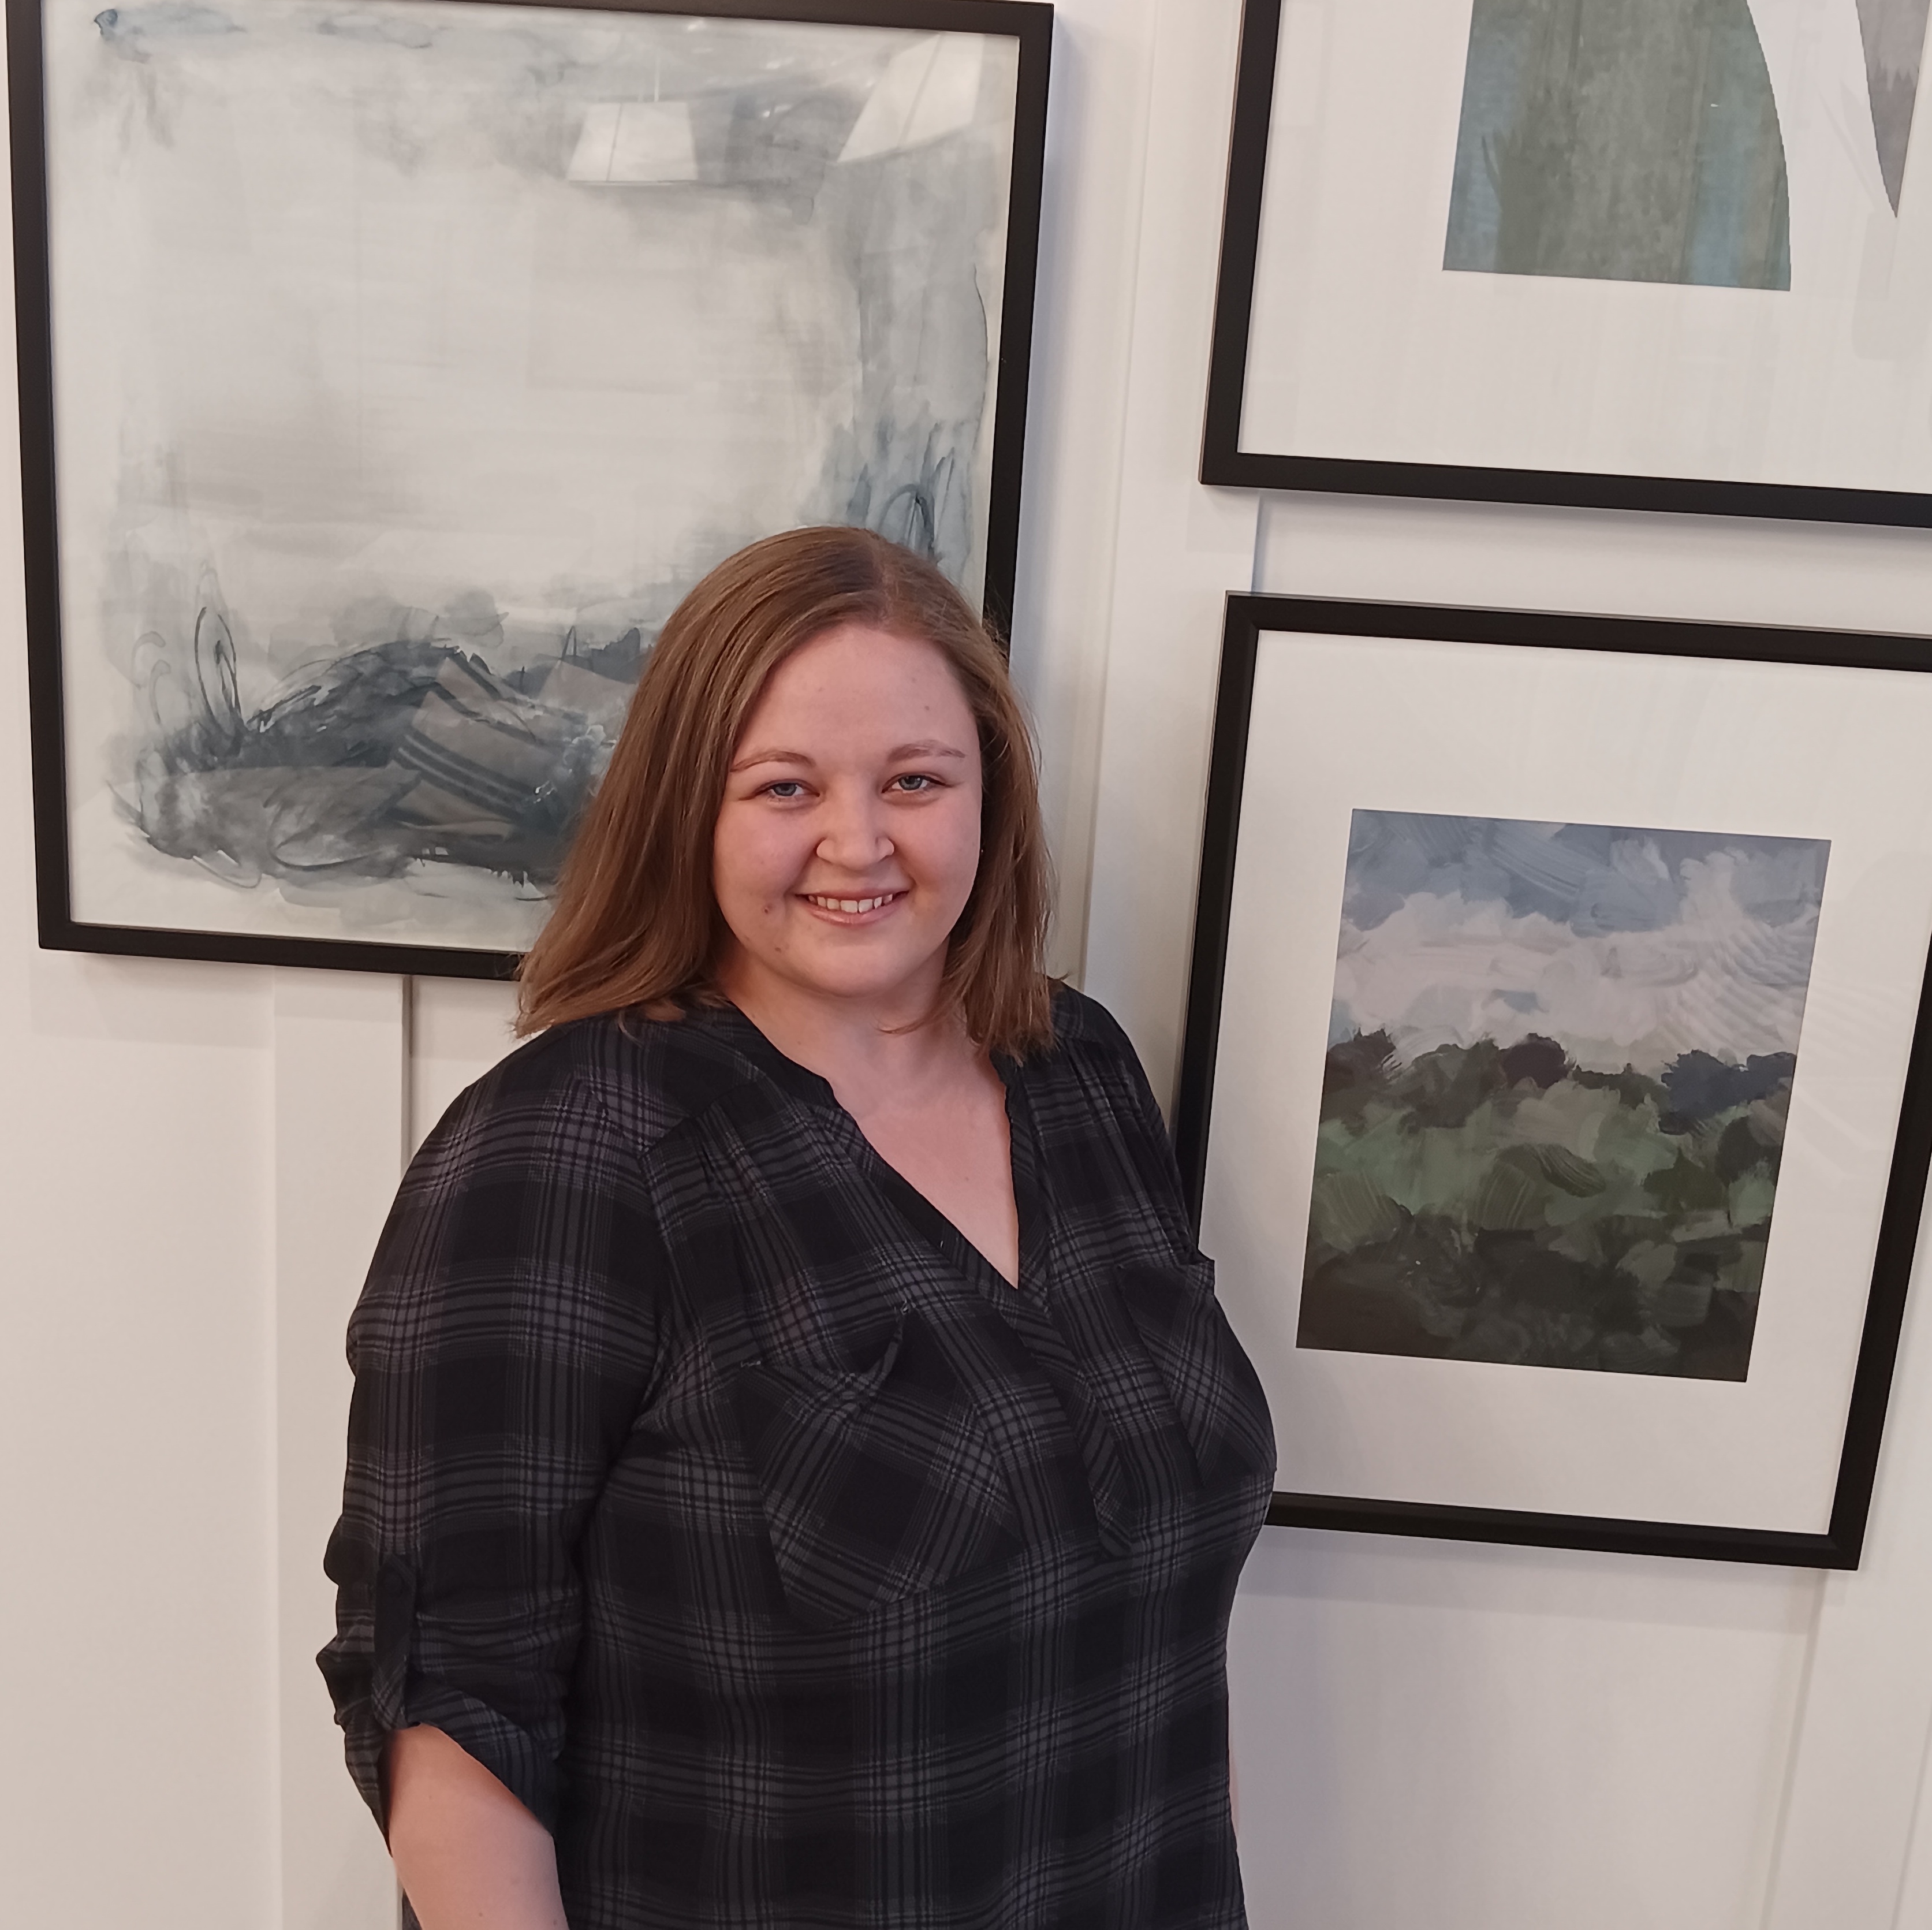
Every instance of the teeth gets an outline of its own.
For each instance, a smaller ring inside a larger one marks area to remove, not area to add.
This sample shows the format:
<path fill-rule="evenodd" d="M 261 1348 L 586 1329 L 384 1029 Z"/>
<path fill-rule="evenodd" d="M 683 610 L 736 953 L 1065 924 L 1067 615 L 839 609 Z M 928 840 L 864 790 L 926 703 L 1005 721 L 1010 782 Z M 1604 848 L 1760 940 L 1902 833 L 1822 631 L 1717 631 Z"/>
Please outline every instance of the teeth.
<path fill-rule="evenodd" d="M 881 907 L 898 894 L 890 893 L 862 899 L 842 899 L 815 894 L 808 895 L 811 902 L 822 908 L 850 914 L 865 913 Z"/>

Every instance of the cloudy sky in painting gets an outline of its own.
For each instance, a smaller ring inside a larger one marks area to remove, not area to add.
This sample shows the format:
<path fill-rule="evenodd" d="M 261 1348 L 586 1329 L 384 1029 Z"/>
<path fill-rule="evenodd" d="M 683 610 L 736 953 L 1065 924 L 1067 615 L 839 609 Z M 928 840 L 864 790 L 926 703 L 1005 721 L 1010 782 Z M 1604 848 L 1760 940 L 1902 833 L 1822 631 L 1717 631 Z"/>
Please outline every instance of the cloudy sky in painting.
<path fill-rule="evenodd" d="M 1612 1071 L 1628 1064 L 1653 1074 L 1688 1050 L 1741 1061 L 1750 1055 L 1796 1051 L 1829 846 L 1826 841 L 1357 811 L 1353 815 L 1330 1037 L 1384 1028 L 1405 1059 L 1444 1045 L 1490 1039 L 1506 1046 L 1533 1032 L 1560 1040 L 1576 1064 Z"/>

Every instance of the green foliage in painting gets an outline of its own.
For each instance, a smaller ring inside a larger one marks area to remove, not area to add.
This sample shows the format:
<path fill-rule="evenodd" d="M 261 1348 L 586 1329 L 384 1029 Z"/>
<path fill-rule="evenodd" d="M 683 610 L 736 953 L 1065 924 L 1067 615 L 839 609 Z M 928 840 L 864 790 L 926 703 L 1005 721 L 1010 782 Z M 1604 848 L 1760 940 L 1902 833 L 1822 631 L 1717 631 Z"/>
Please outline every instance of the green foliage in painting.
<path fill-rule="evenodd" d="M 1628 1068 L 1613 1074 L 1579 1068 L 1551 1039 L 1443 1046 L 1402 1064 L 1387 1033 L 1376 1031 L 1337 1043 L 1327 1058 L 1298 1341 L 1305 1347 L 1742 1381 L 1747 1372 L 1795 1062 L 1790 1053 L 1750 1058 L 1738 1066 L 1698 1052 L 1684 1055 L 1654 1079 Z"/>

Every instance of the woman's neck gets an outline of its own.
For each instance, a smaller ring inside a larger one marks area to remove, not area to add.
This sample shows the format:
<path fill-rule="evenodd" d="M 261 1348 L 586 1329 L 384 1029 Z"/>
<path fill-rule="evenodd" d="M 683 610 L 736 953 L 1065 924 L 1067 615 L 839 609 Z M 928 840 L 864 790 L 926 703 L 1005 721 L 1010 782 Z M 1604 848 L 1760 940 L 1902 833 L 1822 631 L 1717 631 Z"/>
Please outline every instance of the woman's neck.
<path fill-rule="evenodd" d="M 836 998 L 793 986 L 766 973 L 728 965 L 719 973 L 720 989 L 781 1052 L 826 1079 L 846 1108 L 857 1115 L 958 1076 L 962 1065 L 982 1058 L 955 1016 L 934 1010 L 940 999 L 940 984 L 902 989 L 890 999 Z"/>

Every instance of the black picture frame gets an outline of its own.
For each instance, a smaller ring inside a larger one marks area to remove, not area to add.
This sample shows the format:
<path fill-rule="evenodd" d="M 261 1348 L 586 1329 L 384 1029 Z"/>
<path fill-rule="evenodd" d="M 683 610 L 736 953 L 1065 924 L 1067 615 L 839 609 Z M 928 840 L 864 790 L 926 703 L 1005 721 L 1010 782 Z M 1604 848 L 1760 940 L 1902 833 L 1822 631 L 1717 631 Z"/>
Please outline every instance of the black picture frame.
<path fill-rule="evenodd" d="M 1932 527 L 1932 494 L 1898 490 L 1313 456 L 1243 447 L 1241 432 L 1282 16 L 1282 0 L 1245 0 L 1235 96 L 1199 476 L 1203 484 L 1242 488 L 1748 517 L 1898 527 Z"/>
<path fill-rule="evenodd" d="M 1174 1134 L 1190 1211 L 1198 1229 L 1207 1178 L 1229 932 L 1257 658 L 1266 635 L 1298 632 L 1510 647 L 1871 669 L 1920 675 L 1932 671 L 1932 641 L 1906 636 L 1243 594 L 1227 599 Z M 1918 998 L 1827 1531 L 1813 1534 L 1717 1524 L 1417 1503 L 1384 1496 L 1276 1491 L 1267 1518 L 1278 1525 L 1500 1543 L 1843 1569 L 1856 1569 L 1861 1557 L 1932 1153 L 1932 964 L 1929 964 Z"/>
<path fill-rule="evenodd" d="M 56 482 L 61 464 L 56 425 L 56 328 L 51 257 L 48 108 L 43 21 L 53 0 L 5 0 L 30 716 L 38 940 L 44 950 L 487 980 L 512 977 L 522 956 L 518 950 L 355 938 L 327 938 L 83 920 L 74 914 L 61 554 Z M 1011 41 L 1017 68 L 990 465 L 984 520 L 984 614 L 1003 644 L 1010 632 L 1019 541 L 1023 462 L 1040 235 L 1054 8 L 1044 0 L 514 0 L 513 4 L 574 11 L 898 29 Z"/>

